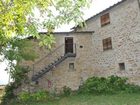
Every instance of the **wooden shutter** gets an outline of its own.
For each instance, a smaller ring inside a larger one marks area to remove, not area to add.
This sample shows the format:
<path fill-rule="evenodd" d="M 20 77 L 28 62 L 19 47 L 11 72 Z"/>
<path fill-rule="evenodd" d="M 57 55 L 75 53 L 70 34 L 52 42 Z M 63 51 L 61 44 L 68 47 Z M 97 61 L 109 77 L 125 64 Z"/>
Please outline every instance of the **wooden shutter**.
<path fill-rule="evenodd" d="M 110 17 L 108 12 L 106 15 L 105 13 L 102 17 L 101 15 L 101 26 L 104 26 L 110 23 Z"/>

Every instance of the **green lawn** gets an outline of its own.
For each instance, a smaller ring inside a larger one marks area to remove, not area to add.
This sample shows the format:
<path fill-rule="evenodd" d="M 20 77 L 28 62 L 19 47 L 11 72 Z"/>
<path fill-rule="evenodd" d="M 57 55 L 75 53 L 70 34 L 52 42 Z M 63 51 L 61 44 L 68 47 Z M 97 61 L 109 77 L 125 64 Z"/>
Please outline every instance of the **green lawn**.
<path fill-rule="evenodd" d="M 31 104 L 26 104 L 29 105 L 140 105 L 140 94 L 119 94 L 117 95 L 98 95 L 100 96 L 94 95 L 81 95 L 71 96 L 67 97 L 59 98 L 56 100 L 47 102 L 37 103 L 36 102 Z M 16 104 L 19 105 L 21 104 Z"/>

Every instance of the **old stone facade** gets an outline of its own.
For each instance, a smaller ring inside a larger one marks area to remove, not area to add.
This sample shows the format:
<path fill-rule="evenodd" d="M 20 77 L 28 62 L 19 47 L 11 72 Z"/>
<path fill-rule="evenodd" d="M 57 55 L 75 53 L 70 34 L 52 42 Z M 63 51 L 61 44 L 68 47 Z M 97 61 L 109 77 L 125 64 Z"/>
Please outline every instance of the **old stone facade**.
<path fill-rule="evenodd" d="M 96 32 L 93 34 L 92 41 L 92 50 L 94 54 L 93 53 L 92 61 L 93 67 L 95 71 L 94 72 L 96 76 L 103 76 L 114 75 L 125 76 L 129 78 L 130 78 L 130 82 L 135 83 L 140 85 L 140 81 L 139 83 L 140 77 L 140 11 L 139 4 L 138 0 L 123 0 L 123 1 L 110 9 L 108 9 L 99 14 L 92 18 L 87 21 L 87 28 L 77 29 L 79 31 L 88 31 L 93 30 Z M 100 21 L 100 17 L 108 12 L 110 16 L 110 24 L 109 24 L 105 26 L 101 27 Z M 103 39 L 109 38 L 110 37 L 112 41 L 112 49 L 105 51 L 103 51 L 103 42 L 102 44 Z M 119 64 L 123 63 L 125 67 L 125 70 L 120 70 Z"/>
<path fill-rule="evenodd" d="M 73 57 L 68 57 L 53 67 L 49 72 L 45 73 L 38 78 L 35 82 L 38 89 L 42 89 L 54 91 L 58 91 L 62 89 L 62 87 L 67 86 L 74 90 L 78 89 L 79 86 L 83 81 L 92 76 L 103 76 L 116 75 L 130 78 L 129 79 L 129 82 L 134 83 L 140 85 L 140 5 L 138 0 L 123 0 L 117 4 L 92 17 L 86 21 L 86 26 L 82 28 L 78 27 L 74 27 L 74 31 L 70 32 L 66 32 L 54 33 L 56 39 L 56 43 L 52 49 L 51 53 L 45 48 L 41 48 L 34 46 L 40 56 L 35 62 L 27 62 L 23 64 L 28 65 L 34 70 L 30 72 L 30 78 L 37 74 L 46 67 L 51 63 L 58 59 L 60 56 L 65 55 L 66 51 L 67 50 L 77 55 Z M 72 41 L 72 50 L 66 49 L 66 43 L 69 38 L 70 44 Z"/>

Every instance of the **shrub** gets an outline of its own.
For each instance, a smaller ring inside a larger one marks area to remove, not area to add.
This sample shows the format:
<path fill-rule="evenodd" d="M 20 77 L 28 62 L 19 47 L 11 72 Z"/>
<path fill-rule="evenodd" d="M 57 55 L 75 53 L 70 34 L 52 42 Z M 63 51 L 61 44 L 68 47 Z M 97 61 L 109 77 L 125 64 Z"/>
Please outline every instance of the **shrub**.
<path fill-rule="evenodd" d="M 127 78 L 123 78 L 116 76 L 111 76 L 105 79 L 109 80 L 108 81 L 108 84 L 111 89 L 112 87 L 112 90 L 116 91 L 120 91 L 125 90 L 125 89 L 127 85 Z"/>
<path fill-rule="evenodd" d="M 11 77 L 14 81 L 8 84 L 5 89 L 5 94 L 2 99 L 2 105 L 6 105 L 9 104 L 10 101 L 13 101 L 14 98 L 16 98 L 16 94 L 15 96 L 14 91 L 15 90 L 20 86 L 21 86 L 23 79 L 25 82 L 25 80 L 29 81 L 28 80 L 26 73 L 31 70 L 27 67 L 28 68 L 24 67 L 23 67 L 16 65 L 15 67 L 14 65 L 14 70 L 11 69 L 10 71 L 11 71 L 10 75 L 11 73 Z"/>
<path fill-rule="evenodd" d="M 83 93 L 83 92 L 86 93 L 97 93 L 95 94 L 110 92 L 108 91 L 112 91 L 110 87 L 109 89 L 108 80 L 106 78 L 102 77 L 101 78 L 97 77 L 94 77 L 87 79 L 83 85 L 79 88 L 79 91 Z"/>
<path fill-rule="evenodd" d="M 18 97 L 20 101 L 25 102 L 29 101 L 31 98 L 32 100 L 31 96 L 29 92 L 21 92 Z"/>
<path fill-rule="evenodd" d="M 104 77 L 92 77 L 88 79 L 84 82 L 82 86 L 80 86 L 78 92 L 81 93 L 87 93 L 102 94 L 110 94 L 120 92 L 130 92 L 128 93 L 140 92 L 140 87 L 138 86 L 137 86 L 130 84 L 127 83 L 127 79 L 126 78 L 122 78 L 117 76 L 110 76 L 106 78 Z"/>
<path fill-rule="evenodd" d="M 5 88 L 5 93 L 3 97 L 2 96 L 2 101 L 1 105 L 8 105 L 12 99 L 13 99 L 17 96 L 15 96 L 13 91 L 15 91 L 13 90 L 17 88 L 16 87 L 14 83 L 12 83 L 8 84 Z"/>
<path fill-rule="evenodd" d="M 140 93 L 140 86 L 131 84 L 127 84 L 126 88 L 125 89 L 126 92 L 129 93 Z"/>
<path fill-rule="evenodd" d="M 36 101 L 34 100 L 39 101 L 43 101 L 48 99 L 49 97 L 49 93 L 46 91 L 39 91 L 37 92 L 36 92 L 32 94 L 31 95 L 33 101 Z"/>
<path fill-rule="evenodd" d="M 45 91 L 38 91 L 34 93 L 24 92 L 22 92 L 19 96 L 19 100 L 22 102 L 28 102 L 31 101 L 29 102 L 34 101 L 44 101 L 48 99 L 49 97 L 49 93 Z"/>
<path fill-rule="evenodd" d="M 63 95 L 66 96 L 70 96 L 72 92 L 71 88 L 70 88 L 66 86 L 64 86 L 63 89 Z"/>

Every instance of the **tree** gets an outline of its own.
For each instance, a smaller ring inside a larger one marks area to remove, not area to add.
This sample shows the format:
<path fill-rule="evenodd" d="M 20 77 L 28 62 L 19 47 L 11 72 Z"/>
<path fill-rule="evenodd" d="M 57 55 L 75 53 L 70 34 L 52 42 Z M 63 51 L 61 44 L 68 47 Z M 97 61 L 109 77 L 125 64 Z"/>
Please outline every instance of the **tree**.
<path fill-rule="evenodd" d="M 82 15 L 83 15 L 82 9 L 83 7 L 87 7 L 89 2 L 88 0 L 0 0 L 0 46 L 7 46 L 7 42 L 8 44 L 11 40 L 11 39 L 19 37 L 32 36 L 42 40 L 42 43 L 39 44 L 44 45 L 49 45 L 54 42 L 53 39 L 54 41 L 53 37 L 50 37 L 49 35 L 43 38 L 42 39 L 38 33 L 38 29 L 43 28 L 45 28 L 48 33 L 50 33 L 56 28 L 63 24 L 67 24 L 71 22 L 74 22 L 76 26 L 77 25 L 82 21 L 83 21 Z M 38 17 L 35 16 L 35 12 L 37 12 L 38 10 Z"/>
<path fill-rule="evenodd" d="M 33 60 L 34 54 L 29 52 L 34 52 L 30 45 L 32 44 L 27 41 L 23 41 L 22 39 L 26 37 L 31 36 L 40 40 L 40 44 L 41 46 L 46 45 L 50 48 L 51 48 L 51 44 L 54 43 L 54 38 L 52 34 L 51 34 L 53 30 L 63 24 L 69 24 L 69 23 L 74 21 L 75 25 L 79 25 L 83 20 L 82 16 L 83 14 L 82 10 L 83 8 L 88 6 L 89 2 L 89 0 L 0 0 L 0 50 L 0 54 L 4 55 L 5 58 L 10 61 L 9 64 L 10 68 L 14 67 L 13 61 L 16 60 L 18 65 L 18 62 L 23 59 L 28 60 Z M 41 28 L 45 28 L 48 33 L 48 35 L 42 35 L 42 36 L 38 34 L 38 30 Z M 36 13 L 38 13 L 38 16 L 36 16 Z"/>
<path fill-rule="evenodd" d="M 54 43 L 54 38 L 51 33 L 62 24 L 69 24 L 69 23 L 74 21 L 75 25 L 79 25 L 83 20 L 82 16 L 83 14 L 82 10 L 83 8 L 88 6 L 89 4 L 89 0 L 0 0 L 0 55 L 4 55 L 5 59 L 9 60 L 10 74 L 15 83 L 11 83 L 13 84 L 11 85 L 13 88 L 8 90 L 11 94 L 8 95 L 11 96 L 12 89 L 19 85 L 21 80 L 23 79 L 24 75 L 21 74 L 26 73 L 26 71 L 24 68 L 20 67 L 19 62 L 24 59 L 25 60 L 34 60 L 36 56 L 36 55 L 32 53 L 34 52 L 32 48 L 31 43 L 27 40 L 23 39 L 26 37 L 31 36 L 40 40 L 40 44 L 41 46 L 46 45 L 50 48 L 51 48 L 51 44 Z M 38 34 L 38 30 L 41 28 L 45 28 L 48 33 L 48 35 L 46 35 L 42 36 Z M 16 65 L 12 62 L 16 61 L 17 63 Z M 38 16 L 35 15 L 36 11 L 38 14 Z"/>

